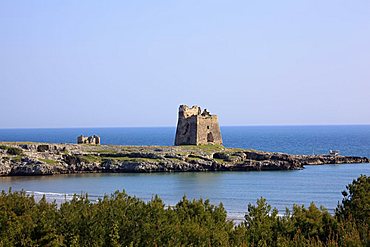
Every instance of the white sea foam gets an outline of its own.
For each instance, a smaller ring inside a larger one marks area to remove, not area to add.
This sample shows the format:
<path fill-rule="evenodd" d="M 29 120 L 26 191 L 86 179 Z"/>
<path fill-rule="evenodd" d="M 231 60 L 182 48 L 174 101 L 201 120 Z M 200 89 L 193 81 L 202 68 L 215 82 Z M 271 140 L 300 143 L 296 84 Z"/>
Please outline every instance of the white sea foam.
<path fill-rule="evenodd" d="M 26 191 L 26 193 L 36 195 L 43 195 L 47 196 L 51 195 L 52 196 L 68 196 L 68 194 L 66 193 L 62 193 L 50 192 L 34 191 Z"/>
<path fill-rule="evenodd" d="M 73 198 L 73 195 L 72 195 L 65 193 L 50 192 L 36 191 L 26 191 L 27 194 L 32 195 L 33 195 L 36 200 L 39 200 L 45 195 L 47 201 L 51 202 L 55 201 L 58 204 L 60 204 L 64 202 L 69 201 Z"/>
<path fill-rule="evenodd" d="M 72 200 L 74 196 L 80 197 L 79 196 L 79 194 L 75 193 L 71 194 L 65 193 L 52 192 L 34 191 L 26 191 L 27 194 L 32 195 L 33 195 L 36 200 L 39 200 L 45 195 L 47 201 L 51 202 L 55 201 L 58 204 Z M 89 200 L 92 202 L 98 202 L 99 198 L 101 198 L 104 196 L 94 195 L 88 195 Z M 84 194 L 82 193 L 81 193 L 82 195 Z"/>

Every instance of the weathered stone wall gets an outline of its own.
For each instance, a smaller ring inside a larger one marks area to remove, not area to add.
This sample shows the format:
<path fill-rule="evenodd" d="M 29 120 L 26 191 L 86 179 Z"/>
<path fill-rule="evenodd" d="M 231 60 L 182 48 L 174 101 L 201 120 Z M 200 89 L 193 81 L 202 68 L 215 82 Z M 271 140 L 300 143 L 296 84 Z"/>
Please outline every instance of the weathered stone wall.
<path fill-rule="evenodd" d="M 222 144 L 222 139 L 220 129 L 218 122 L 218 117 L 214 115 L 212 116 L 198 116 L 197 119 L 198 123 L 197 124 L 197 144 L 200 145 L 212 143 L 213 144 Z"/>
<path fill-rule="evenodd" d="M 211 115 L 206 109 L 201 113 L 201 108 L 197 106 L 189 107 L 185 105 L 180 105 L 179 110 L 179 116 L 178 121 L 175 141 L 175 145 L 192 145 L 215 144 L 222 144 L 222 139 L 218 122 L 218 117 L 215 115 Z"/>
<path fill-rule="evenodd" d="M 201 108 L 198 106 L 193 106 L 190 108 L 186 105 L 180 105 L 179 110 L 179 118 L 188 118 L 192 116 L 196 116 L 201 114 Z"/>
<path fill-rule="evenodd" d="M 78 144 L 82 144 L 87 143 L 87 137 L 85 137 L 81 135 L 82 136 L 78 136 L 77 138 L 77 142 Z"/>
<path fill-rule="evenodd" d="M 87 137 L 86 137 L 82 135 L 77 137 L 77 143 L 80 144 L 94 144 L 99 145 L 100 143 L 100 137 L 95 135 Z"/>
<path fill-rule="evenodd" d="M 197 116 L 192 116 L 187 118 L 183 118 L 179 117 L 177 127 L 175 142 L 175 145 L 197 145 Z"/>

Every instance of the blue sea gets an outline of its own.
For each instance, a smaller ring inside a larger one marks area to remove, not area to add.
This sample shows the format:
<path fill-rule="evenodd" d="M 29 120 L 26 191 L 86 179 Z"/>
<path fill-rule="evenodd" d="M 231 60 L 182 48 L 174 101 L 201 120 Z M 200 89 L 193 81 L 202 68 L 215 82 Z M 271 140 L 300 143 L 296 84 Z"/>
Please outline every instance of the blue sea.
<path fill-rule="evenodd" d="M 220 127 L 225 147 L 237 147 L 278 152 L 284 152 L 294 154 L 320 154 L 327 153 L 331 149 L 340 150 L 343 155 L 353 155 L 370 157 L 370 125 L 356 125 L 352 126 L 255 126 L 233 127 Z M 58 143 L 75 143 L 77 135 L 91 135 L 96 134 L 101 137 L 102 144 L 127 145 L 173 145 L 176 129 L 171 127 L 160 127 L 158 128 L 76 128 L 54 129 L 0 129 L 0 141 L 28 141 Z"/>
<path fill-rule="evenodd" d="M 286 207 L 291 208 L 293 204 L 303 204 L 307 206 L 312 202 L 327 208 L 332 213 L 341 199 L 341 193 L 350 182 L 362 174 L 370 176 L 370 164 L 310 166 L 302 170 L 294 171 L 231 172 L 180 173 L 142 174 L 98 174 L 64 175 L 41 177 L 0 177 L 0 189 L 24 190 L 37 196 L 45 194 L 51 199 L 62 201 L 74 194 L 88 193 L 91 199 L 95 200 L 105 194 L 110 194 L 117 190 L 124 190 L 129 194 L 149 201 L 156 194 L 160 195 L 167 205 L 173 205 L 185 195 L 191 198 L 208 198 L 214 203 L 223 203 L 231 218 L 240 220 L 246 211 L 248 203 L 255 203 L 258 198 L 263 197 L 274 207 L 283 212 Z M 356 126 L 264 126 L 220 127 L 225 147 L 237 147 L 295 154 L 325 154 L 331 149 L 339 150 L 344 155 L 365 156 L 370 157 L 370 125 L 360 125 Z M 164 127 L 162 128 L 92 128 L 46 129 L 0 129 L 0 141 L 31 141 L 57 143 L 75 143 L 77 135 L 89 135 L 96 134 L 100 136 L 103 144 L 134 145 L 173 145 L 175 133 L 175 128 Z"/>

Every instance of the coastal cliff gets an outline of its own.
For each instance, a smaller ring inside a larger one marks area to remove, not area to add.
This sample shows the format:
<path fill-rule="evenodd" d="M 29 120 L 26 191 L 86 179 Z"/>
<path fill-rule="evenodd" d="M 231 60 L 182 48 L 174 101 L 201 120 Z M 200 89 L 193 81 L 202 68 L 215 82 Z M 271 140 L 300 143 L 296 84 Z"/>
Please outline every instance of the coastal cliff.
<path fill-rule="evenodd" d="M 128 146 L 59 144 L 2 142 L 0 146 L 0 176 L 37 175 L 43 175 L 102 172 L 108 173 L 141 172 L 184 172 L 207 171 L 251 171 L 274 170 L 292 170 L 301 169 L 307 165 L 362 163 L 370 163 L 369 159 L 365 157 L 319 155 L 293 155 L 235 148 L 227 148 L 217 145 L 191 146 Z"/>

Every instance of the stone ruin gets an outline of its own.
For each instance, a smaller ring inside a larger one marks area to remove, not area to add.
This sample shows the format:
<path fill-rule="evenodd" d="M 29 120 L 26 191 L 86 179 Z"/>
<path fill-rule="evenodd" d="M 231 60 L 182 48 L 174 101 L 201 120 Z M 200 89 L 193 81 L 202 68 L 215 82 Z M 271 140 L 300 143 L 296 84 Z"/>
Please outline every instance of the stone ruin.
<path fill-rule="evenodd" d="M 177 127 L 175 141 L 175 145 L 194 145 L 217 144 L 222 145 L 222 139 L 220 129 L 218 122 L 218 117 L 215 115 L 211 115 L 206 109 L 202 112 L 200 106 L 193 106 L 190 108 L 186 105 L 180 105 L 179 110 L 178 122 Z"/>
<path fill-rule="evenodd" d="M 87 137 L 86 137 L 82 135 L 77 137 L 77 144 L 94 144 L 99 145 L 100 143 L 100 137 L 96 135 L 91 136 Z"/>

